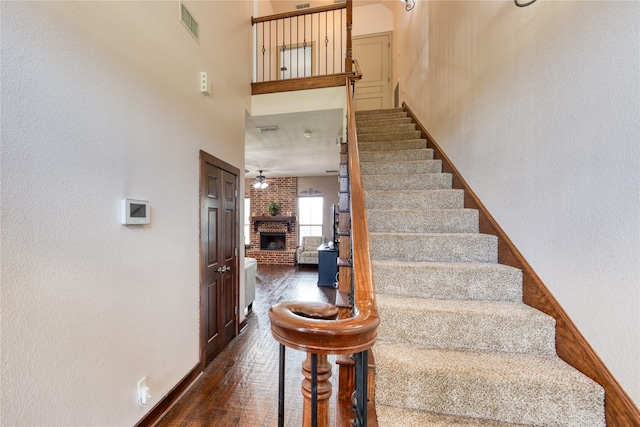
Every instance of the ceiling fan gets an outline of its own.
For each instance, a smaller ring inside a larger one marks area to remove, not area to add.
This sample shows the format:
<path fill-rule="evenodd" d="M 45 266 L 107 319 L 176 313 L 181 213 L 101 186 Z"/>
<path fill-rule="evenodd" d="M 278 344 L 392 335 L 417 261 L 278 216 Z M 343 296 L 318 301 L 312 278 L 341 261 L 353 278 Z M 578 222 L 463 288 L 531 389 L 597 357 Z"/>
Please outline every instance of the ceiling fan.
<path fill-rule="evenodd" d="M 266 177 L 263 175 L 262 170 L 259 170 L 259 175 L 257 175 L 255 180 L 253 186 L 256 189 L 266 189 L 269 185 L 266 181 Z"/>

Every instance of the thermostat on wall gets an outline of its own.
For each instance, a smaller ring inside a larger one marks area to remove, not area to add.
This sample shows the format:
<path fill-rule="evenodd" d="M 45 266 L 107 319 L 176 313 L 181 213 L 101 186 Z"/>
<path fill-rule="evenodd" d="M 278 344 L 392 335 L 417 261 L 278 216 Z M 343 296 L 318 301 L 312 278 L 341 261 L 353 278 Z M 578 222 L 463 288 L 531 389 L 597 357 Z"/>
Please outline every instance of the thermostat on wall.
<path fill-rule="evenodd" d="M 139 225 L 150 224 L 150 209 L 149 202 L 147 201 L 128 199 L 123 199 L 121 202 L 121 223 L 127 225 Z"/>

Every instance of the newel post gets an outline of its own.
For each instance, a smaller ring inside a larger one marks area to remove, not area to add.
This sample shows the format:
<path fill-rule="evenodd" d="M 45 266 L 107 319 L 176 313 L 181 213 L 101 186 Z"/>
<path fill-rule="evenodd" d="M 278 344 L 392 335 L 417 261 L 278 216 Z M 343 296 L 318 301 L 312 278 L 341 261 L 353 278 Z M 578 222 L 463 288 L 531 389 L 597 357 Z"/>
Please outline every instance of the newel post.
<path fill-rule="evenodd" d="M 332 386 L 330 380 L 332 373 L 332 367 L 327 359 L 327 355 L 315 355 L 308 352 L 306 359 L 302 365 L 302 372 L 304 379 L 302 383 L 303 405 L 303 427 L 310 427 L 314 426 L 321 427 L 328 427 L 330 422 L 330 399 L 332 392 Z M 316 386 L 317 392 L 317 407 L 315 407 L 312 397 L 314 384 L 313 377 L 313 360 L 314 356 L 317 360 L 317 382 Z M 315 411 L 317 414 L 317 424 L 312 424 Z"/>

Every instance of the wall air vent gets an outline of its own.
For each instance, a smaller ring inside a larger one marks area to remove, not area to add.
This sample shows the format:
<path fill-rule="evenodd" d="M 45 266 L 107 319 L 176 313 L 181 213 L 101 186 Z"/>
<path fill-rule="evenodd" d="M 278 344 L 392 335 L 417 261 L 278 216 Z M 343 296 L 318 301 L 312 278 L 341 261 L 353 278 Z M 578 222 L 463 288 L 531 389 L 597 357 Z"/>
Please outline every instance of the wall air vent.
<path fill-rule="evenodd" d="M 310 7 L 310 3 L 303 3 L 305 4 L 300 4 L 296 5 L 296 9 L 303 9 L 308 8 Z"/>
<path fill-rule="evenodd" d="M 180 19 L 181 21 L 196 40 L 199 41 L 199 27 L 197 21 L 193 17 L 186 7 L 180 1 Z"/>

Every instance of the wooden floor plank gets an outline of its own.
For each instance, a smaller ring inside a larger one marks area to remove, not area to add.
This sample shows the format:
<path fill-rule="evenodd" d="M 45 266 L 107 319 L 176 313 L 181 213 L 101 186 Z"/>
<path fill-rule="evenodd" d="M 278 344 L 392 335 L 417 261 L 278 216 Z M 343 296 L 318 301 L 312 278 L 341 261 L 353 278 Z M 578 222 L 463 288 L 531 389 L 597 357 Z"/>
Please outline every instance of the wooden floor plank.
<path fill-rule="evenodd" d="M 201 427 L 218 426 L 277 426 L 278 404 L 278 366 L 279 344 L 271 337 L 268 309 L 277 302 L 288 300 L 329 302 L 335 301 L 335 288 L 317 287 L 318 271 L 311 269 L 299 270 L 295 267 L 259 265 L 256 274 L 256 298 L 253 304 L 253 311 L 247 319 L 247 327 L 214 359 L 195 383 L 156 425 L 160 427 L 187 426 Z M 303 352 L 287 349 L 286 366 L 286 384 L 285 425 L 299 427 L 301 423 L 302 409 L 301 383 L 302 379 L 301 366 L 305 356 Z M 334 365 L 332 380 L 334 390 L 332 398 L 331 416 L 334 416 L 335 398 L 337 391 L 337 369 Z M 329 359 L 335 363 L 335 356 Z"/>

